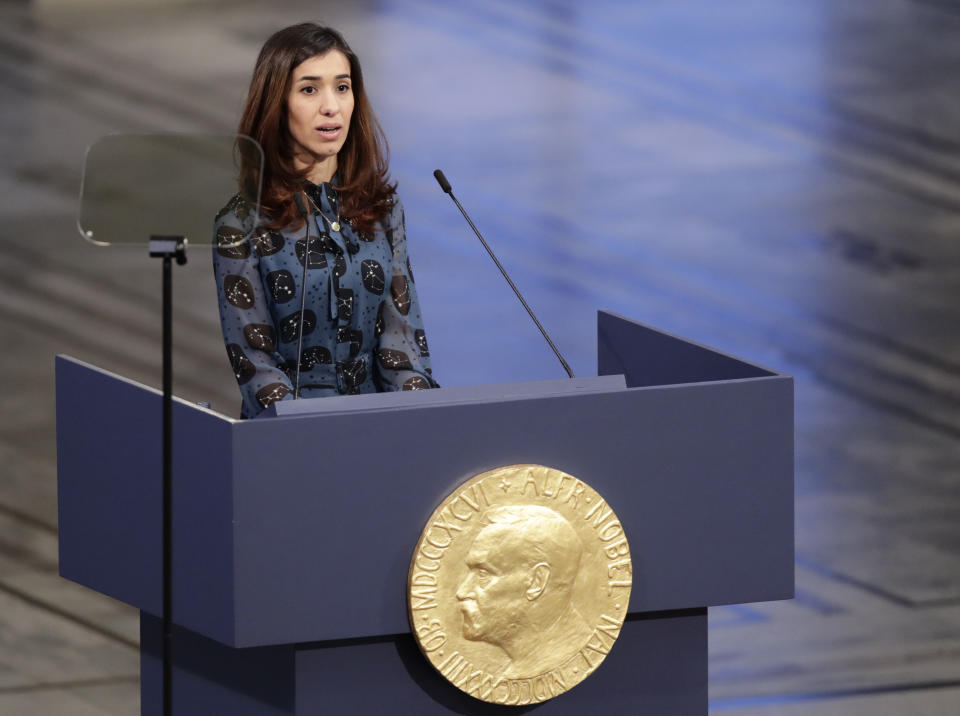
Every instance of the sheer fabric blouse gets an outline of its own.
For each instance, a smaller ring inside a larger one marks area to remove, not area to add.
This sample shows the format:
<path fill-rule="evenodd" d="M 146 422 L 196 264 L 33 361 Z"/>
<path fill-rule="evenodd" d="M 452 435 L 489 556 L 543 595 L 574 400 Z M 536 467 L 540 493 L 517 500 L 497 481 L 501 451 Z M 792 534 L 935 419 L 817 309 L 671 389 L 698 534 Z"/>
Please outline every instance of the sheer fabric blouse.
<path fill-rule="evenodd" d="M 254 225 L 254 213 L 238 194 L 218 214 L 215 224 L 216 238 L 213 257 L 221 321 L 228 356 L 243 397 L 241 417 L 251 418 L 275 401 L 293 399 L 305 261 L 307 281 L 303 321 L 303 347 L 300 356 L 300 396 L 309 397 L 387 391 L 424 389 L 437 386 L 431 375 L 429 353 L 406 244 L 403 207 L 398 199 L 372 236 L 359 235 L 343 220 L 337 232 L 332 227 L 338 216 L 337 193 L 330 184 L 307 185 L 311 214 L 308 224 L 292 230 L 273 230 Z"/>

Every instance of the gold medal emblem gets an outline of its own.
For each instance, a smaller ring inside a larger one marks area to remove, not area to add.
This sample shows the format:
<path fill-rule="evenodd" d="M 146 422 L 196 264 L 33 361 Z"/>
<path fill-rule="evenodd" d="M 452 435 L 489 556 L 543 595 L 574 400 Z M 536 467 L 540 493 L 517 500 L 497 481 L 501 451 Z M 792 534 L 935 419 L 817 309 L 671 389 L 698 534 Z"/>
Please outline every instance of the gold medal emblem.
<path fill-rule="evenodd" d="M 618 636 L 627 611 L 632 582 L 632 565 L 628 543 L 619 519 L 594 489 L 569 474 L 541 465 L 515 465 L 480 474 L 464 483 L 441 503 L 431 516 L 414 551 L 408 578 L 408 605 L 412 630 L 424 655 L 445 678 L 461 690 L 481 700 L 503 705 L 521 705 L 545 701 L 565 692 L 589 676 L 606 657 Z"/>

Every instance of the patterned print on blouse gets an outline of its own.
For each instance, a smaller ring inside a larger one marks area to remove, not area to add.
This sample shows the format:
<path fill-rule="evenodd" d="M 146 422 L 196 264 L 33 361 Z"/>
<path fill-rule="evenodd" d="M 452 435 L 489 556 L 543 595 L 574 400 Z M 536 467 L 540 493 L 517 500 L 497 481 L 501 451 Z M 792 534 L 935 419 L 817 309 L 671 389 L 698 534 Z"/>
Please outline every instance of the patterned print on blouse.
<path fill-rule="evenodd" d="M 315 365 L 322 364 L 332 364 L 332 357 L 330 352 L 325 346 L 314 346 L 304 349 L 301 358 L 301 371 L 310 371 Z"/>
<path fill-rule="evenodd" d="M 283 249 L 286 241 L 280 232 L 262 227 L 258 227 L 253 233 L 251 238 L 255 250 L 260 257 L 270 256 L 277 253 Z"/>
<path fill-rule="evenodd" d="M 415 341 L 419 349 L 420 357 L 429 357 L 429 352 L 426 338 L 425 331 L 421 329 L 416 329 L 414 333 Z"/>
<path fill-rule="evenodd" d="M 267 273 L 265 280 L 267 291 L 275 303 L 286 303 L 295 297 L 296 291 L 296 283 L 291 272 L 284 269 Z"/>
<path fill-rule="evenodd" d="M 236 344 L 227 344 L 227 350 L 232 369 L 239 384 L 242 385 L 251 380 L 256 375 L 256 368 L 243 351 L 242 347 Z"/>
<path fill-rule="evenodd" d="M 411 303 L 410 292 L 410 283 L 404 274 L 394 274 L 391 284 L 391 294 L 394 306 L 400 314 L 406 316 L 409 312 Z"/>
<path fill-rule="evenodd" d="M 243 334 L 247 344 L 252 348 L 267 352 L 272 352 L 275 347 L 275 331 L 272 325 L 266 324 L 248 324 L 243 327 Z"/>
<path fill-rule="evenodd" d="M 347 222 L 341 221 L 341 231 L 335 233 L 314 210 L 306 226 L 283 231 L 254 225 L 254 214 L 240 197 L 235 195 L 218 215 L 214 226 L 217 242 L 213 252 L 222 328 L 229 361 L 242 393 L 242 417 L 252 417 L 276 400 L 292 400 L 297 364 L 300 368 L 300 394 L 305 397 L 385 391 L 434 388 L 422 318 L 407 253 L 403 211 L 399 198 L 373 234 L 359 236 Z M 306 186 L 313 199 L 328 216 L 337 216 L 337 193 L 328 183 Z M 304 262 L 307 267 L 302 353 L 297 355 L 301 323 L 300 305 Z"/>
<path fill-rule="evenodd" d="M 371 292 L 377 295 L 382 295 L 385 287 L 385 281 L 383 267 L 375 260 L 369 259 L 363 261 L 361 265 L 361 274 L 364 287 Z"/>
<path fill-rule="evenodd" d="M 245 237 L 243 230 L 227 225 L 222 225 L 217 228 L 216 237 L 216 254 L 224 258 L 233 259 L 245 259 L 249 257 L 251 248 Z"/>
<path fill-rule="evenodd" d="M 311 237 L 309 241 L 309 258 L 307 269 L 309 270 L 326 268 L 327 264 L 326 258 L 323 249 L 323 241 L 318 237 Z M 302 269 L 305 260 L 308 254 L 307 247 L 308 243 L 306 239 L 302 238 L 296 241 L 295 248 L 296 258 Z"/>
<path fill-rule="evenodd" d="M 308 309 L 302 312 L 297 311 L 283 318 L 279 323 L 279 333 L 281 342 L 286 343 L 299 342 L 301 329 L 305 336 L 313 332 L 317 324 L 316 314 L 312 311 Z"/>
<path fill-rule="evenodd" d="M 223 292 L 228 302 L 234 306 L 241 309 L 246 309 L 251 308 L 254 304 L 254 298 L 253 287 L 249 280 L 241 276 L 233 275 L 229 275 L 224 278 Z"/>
<path fill-rule="evenodd" d="M 383 348 L 378 351 L 378 358 L 381 366 L 388 369 L 399 370 L 410 370 L 412 366 L 407 354 L 402 351 L 387 348 Z"/>

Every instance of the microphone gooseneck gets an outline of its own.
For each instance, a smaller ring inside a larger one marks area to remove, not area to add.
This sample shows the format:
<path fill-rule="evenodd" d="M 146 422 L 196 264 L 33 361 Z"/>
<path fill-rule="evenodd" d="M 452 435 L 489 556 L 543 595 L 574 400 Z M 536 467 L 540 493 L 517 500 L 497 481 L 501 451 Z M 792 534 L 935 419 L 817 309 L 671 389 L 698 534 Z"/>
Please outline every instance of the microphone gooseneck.
<path fill-rule="evenodd" d="M 294 400 L 301 398 L 299 388 L 301 368 L 305 303 L 307 284 L 307 271 L 310 255 L 310 213 L 301 193 L 294 193 L 293 200 L 299 212 L 305 221 L 303 272 L 301 288 L 301 300 L 298 337 L 298 344 L 296 362 L 296 373 L 294 391 Z"/>
<path fill-rule="evenodd" d="M 519 291 L 463 207 L 453 194 L 451 185 L 441 170 L 437 169 L 432 173 L 442 190 L 449 195 L 496 265 L 551 348 L 570 378 L 574 378 L 574 374 Z"/>

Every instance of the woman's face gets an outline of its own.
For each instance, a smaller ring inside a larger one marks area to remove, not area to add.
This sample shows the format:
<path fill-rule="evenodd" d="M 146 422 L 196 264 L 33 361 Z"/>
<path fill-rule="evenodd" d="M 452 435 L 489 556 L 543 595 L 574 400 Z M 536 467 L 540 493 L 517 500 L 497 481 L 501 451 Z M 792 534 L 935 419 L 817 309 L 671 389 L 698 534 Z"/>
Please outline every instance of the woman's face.
<path fill-rule="evenodd" d="M 345 143 L 354 106 L 354 98 L 351 81 L 349 60 L 340 50 L 331 50 L 324 54 L 315 56 L 305 61 L 293 69 L 291 79 L 291 88 L 287 99 L 288 127 L 294 142 L 294 148 L 297 161 L 311 168 L 318 164 L 336 166 L 336 156 Z"/>

